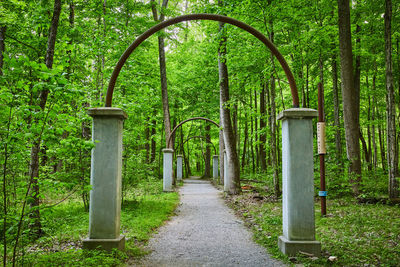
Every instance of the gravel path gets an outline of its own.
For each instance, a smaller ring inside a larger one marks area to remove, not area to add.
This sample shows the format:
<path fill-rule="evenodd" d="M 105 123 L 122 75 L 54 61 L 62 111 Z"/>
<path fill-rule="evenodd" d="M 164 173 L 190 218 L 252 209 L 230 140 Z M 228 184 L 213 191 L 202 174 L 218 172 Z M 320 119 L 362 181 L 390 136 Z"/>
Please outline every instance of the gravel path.
<path fill-rule="evenodd" d="M 177 216 L 172 217 L 170 221 L 164 226 L 160 228 L 159 232 L 149 241 L 149 249 L 153 251 L 151 254 L 147 255 L 144 259 L 138 266 L 242 266 L 283 266 L 283 264 L 276 260 L 269 257 L 263 248 L 256 244 L 252 240 L 252 234 L 244 227 L 243 222 L 234 215 L 233 211 L 228 208 L 221 197 L 221 193 L 208 182 L 199 180 L 191 179 L 185 181 L 184 186 L 180 189 L 181 203 L 177 210 Z"/>

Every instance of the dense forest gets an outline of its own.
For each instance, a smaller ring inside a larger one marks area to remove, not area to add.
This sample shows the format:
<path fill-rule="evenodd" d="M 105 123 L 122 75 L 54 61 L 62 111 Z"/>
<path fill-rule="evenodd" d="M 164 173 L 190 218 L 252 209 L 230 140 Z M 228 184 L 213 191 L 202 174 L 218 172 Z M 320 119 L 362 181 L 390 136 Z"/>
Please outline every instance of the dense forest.
<path fill-rule="evenodd" d="M 264 34 L 279 49 L 291 68 L 299 91 L 300 107 L 318 109 L 318 83 L 323 87 L 327 142 L 326 171 L 328 198 L 344 198 L 361 202 L 399 203 L 400 79 L 400 1 L 336 0 L 292 1 L 256 0 L 237 1 L 173 0 L 154 1 L 124 0 L 8 0 L 0 2 L 0 80 L 1 244 L 4 266 L 15 263 L 29 252 L 34 241 L 49 235 L 51 225 L 46 220 L 60 204 L 73 203 L 87 216 L 90 186 L 90 151 L 95 145 L 91 139 L 91 119 L 87 114 L 87 108 L 104 106 L 106 90 L 113 69 L 126 48 L 142 33 L 159 22 L 182 14 L 205 13 L 225 15 L 245 22 Z M 211 158 L 225 148 L 230 151 L 234 183 L 229 194 L 240 194 L 242 180 L 266 184 L 264 190 L 278 200 L 281 194 L 281 123 L 275 119 L 280 112 L 293 106 L 289 84 L 282 68 L 263 44 L 247 32 L 231 25 L 210 21 L 190 21 L 169 27 L 142 43 L 126 62 L 117 81 L 112 106 L 121 108 L 129 115 L 124 124 L 123 179 L 123 201 L 142 192 L 149 193 L 162 178 L 162 148 L 170 147 L 184 157 L 184 176 L 198 175 L 206 178 L 211 176 Z M 178 128 L 169 145 L 167 140 L 173 128 L 182 121 L 194 117 L 206 117 L 224 126 L 225 142 L 220 142 L 220 128 L 204 121 L 191 121 Z M 319 190 L 318 151 L 314 144 L 316 198 Z M 223 182 L 223 168 L 221 164 L 219 183 Z"/>

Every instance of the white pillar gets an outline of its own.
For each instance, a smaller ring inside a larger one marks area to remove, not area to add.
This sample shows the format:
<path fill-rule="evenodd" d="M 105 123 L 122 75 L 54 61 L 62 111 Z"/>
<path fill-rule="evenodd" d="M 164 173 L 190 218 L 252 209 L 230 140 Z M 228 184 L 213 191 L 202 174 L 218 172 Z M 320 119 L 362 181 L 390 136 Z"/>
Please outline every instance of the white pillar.
<path fill-rule="evenodd" d="M 169 149 L 167 148 L 162 150 L 163 152 L 163 191 L 165 192 L 169 192 L 173 191 L 173 175 L 172 177 L 173 171 L 173 149 Z"/>
<path fill-rule="evenodd" d="M 224 192 L 228 192 L 230 183 L 229 170 L 229 166 L 227 154 L 226 150 L 224 150 Z"/>
<path fill-rule="evenodd" d="M 321 243 L 315 240 L 314 196 L 313 155 L 313 130 L 312 119 L 318 116 L 317 111 L 312 109 L 298 108 L 294 108 L 282 111 L 278 116 L 278 120 L 282 120 L 282 184 L 283 236 L 280 236 L 278 242 L 280 249 L 286 255 L 293 256 L 300 251 L 310 253 L 316 256 L 320 256 L 321 250 Z"/>
<path fill-rule="evenodd" d="M 183 156 L 181 155 L 177 155 L 177 180 L 180 181 L 182 180 L 183 176 Z"/>
<path fill-rule="evenodd" d="M 99 246 L 106 250 L 111 251 L 114 247 L 123 250 L 125 245 L 125 237 L 120 235 L 121 186 L 122 156 L 122 144 L 123 122 L 127 117 L 126 113 L 122 110 L 118 108 L 94 108 L 88 110 L 88 114 L 93 117 L 92 138 L 95 146 L 92 150 L 91 161 L 91 184 L 92 188 L 90 192 L 89 227 L 89 237 L 83 240 L 83 247 L 87 249 L 94 249 Z"/>
<path fill-rule="evenodd" d="M 213 178 L 216 179 L 218 178 L 218 155 L 213 155 Z"/>

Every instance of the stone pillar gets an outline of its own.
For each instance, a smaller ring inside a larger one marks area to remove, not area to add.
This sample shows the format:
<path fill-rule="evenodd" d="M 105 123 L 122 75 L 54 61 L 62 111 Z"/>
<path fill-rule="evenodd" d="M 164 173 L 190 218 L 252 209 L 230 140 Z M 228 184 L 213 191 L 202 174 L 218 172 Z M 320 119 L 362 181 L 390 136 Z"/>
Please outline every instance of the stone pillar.
<path fill-rule="evenodd" d="M 228 161 L 227 154 L 226 150 L 224 150 L 224 192 L 228 192 L 229 188 L 230 181 L 229 172 L 229 165 Z"/>
<path fill-rule="evenodd" d="M 167 148 L 162 150 L 163 152 L 163 191 L 165 192 L 169 192 L 173 191 L 173 149 L 172 149 Z"/>
<path fill-rule="evenodd" d="M 183 176 L 183 156 L 181 155 L 177 155 L 177 180 L 180 181 L 182 180 Z"/>
<path fill-rule="evenodd" d="M 88 110 L 88 114 L 93 117 L 92 138 L 95 146 L 92 150 L 91 159 L 91 184 L 92 188 L 90 192 L 89 227 L 89 237 L 83 240 L 83 247 L 87 249 L 94 249 L 100 246 L 104 249 L 110 251 L 114 248 L 123 250 L 125 246 L 125 237 L 120 235 L 121 188 L 122 154 L 122 144 L 123 122 L 127 117 L 126 113 L 122 110 L 118 108 L 94 108 Z"/>
<path fill-rule="evenodd" d="M 218 155 L 213 155 L 213 178 L 216 179 L 218 178 Z"/>
<path fill-rule="evenodd" d="M 278 120 L 282 120 L 282 186 L 283 236 L 279 237 L 278 244 L 281 251 L 286 255 L 293 256 L 300 251 L 310 253 L 318 257 L 321 255 L 321 246 L 320 242 L 315 240 L 314 196 L 313 169 L 313 130 L 312 119 L 318 116 L 317 110 L 302 108 L 293 108 L 284 111 L 278 115 Z"/>

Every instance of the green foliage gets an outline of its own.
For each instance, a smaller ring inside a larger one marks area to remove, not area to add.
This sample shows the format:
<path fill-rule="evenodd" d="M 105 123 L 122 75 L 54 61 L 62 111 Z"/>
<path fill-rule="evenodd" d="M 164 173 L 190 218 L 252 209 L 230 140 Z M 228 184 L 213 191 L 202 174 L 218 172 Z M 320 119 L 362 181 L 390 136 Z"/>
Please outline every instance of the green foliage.
<path fill-rule="evenodd" d="M 380 204 L 357 204 L 350 198 L 332 200 L 328 198 L 327 205 L 328 217 L 320 217 L 320 206 L 317 202 L 315 206 L 316 230 L 316 239 L 322 243 L 322 257 L 318 259 L 311 258 L 300 254 L 290 259 L 282 254 L 277 245 L 277 241 L 282 232 L 282 212 L 280 202 L 254 202 L 251 195 L 245 194 L 232 200 L 233 205 L 242 215 L 248 225 L 252 227 L 256 241 L 267 248 L 268 252 L 287 263 L 303 264 L 307 266 L 360 266 L 367 265 L 396 266 L 400 259 L 400 250 L 398 246 L 400 231 L 400 226 L 396 218 L 400 217 L 399 207 Z M 332 262 L 328 261 L 329 256 L 336 256 L 338 261 Z"/>
<path fill-rule="evenodd" d="M 154 178 L 148 181 L 143 181 L 139 183 L 135 189 L 129 190 L 128 196 L 122 207 L 121 216 L 121 234 L 125 236 L 127 241 L 126 246 L 126 252 L 121 252 L 117 250 L 110 254 L 102 251 L 87 251 L 81 249 L 81 240 L 86 237 L 88 229 L 88 214 L 84 209 L 81 202 L 80 204 L 77 199 L 72 199 L 54 207 L 43 209 L 41 213 L 42 217 L 43 229 L 46 233 L 44 236 L 27 246 L 24 252 L 24 257 L 19 258 L 18 264 L 32 266 L 47 266 L 64 265 L 68 262 L 68 266 L 117 266 L 124 263 L 129 258 L 134 258 L 139 257 L 147 253 L 143 247 L 157 228 L 172 215 L 179 201 L 179 197 L 177 193 L 162 193 L 162 184 L 160 180 Z M 149 185 L 152 189 L 148 189 Z"/>

